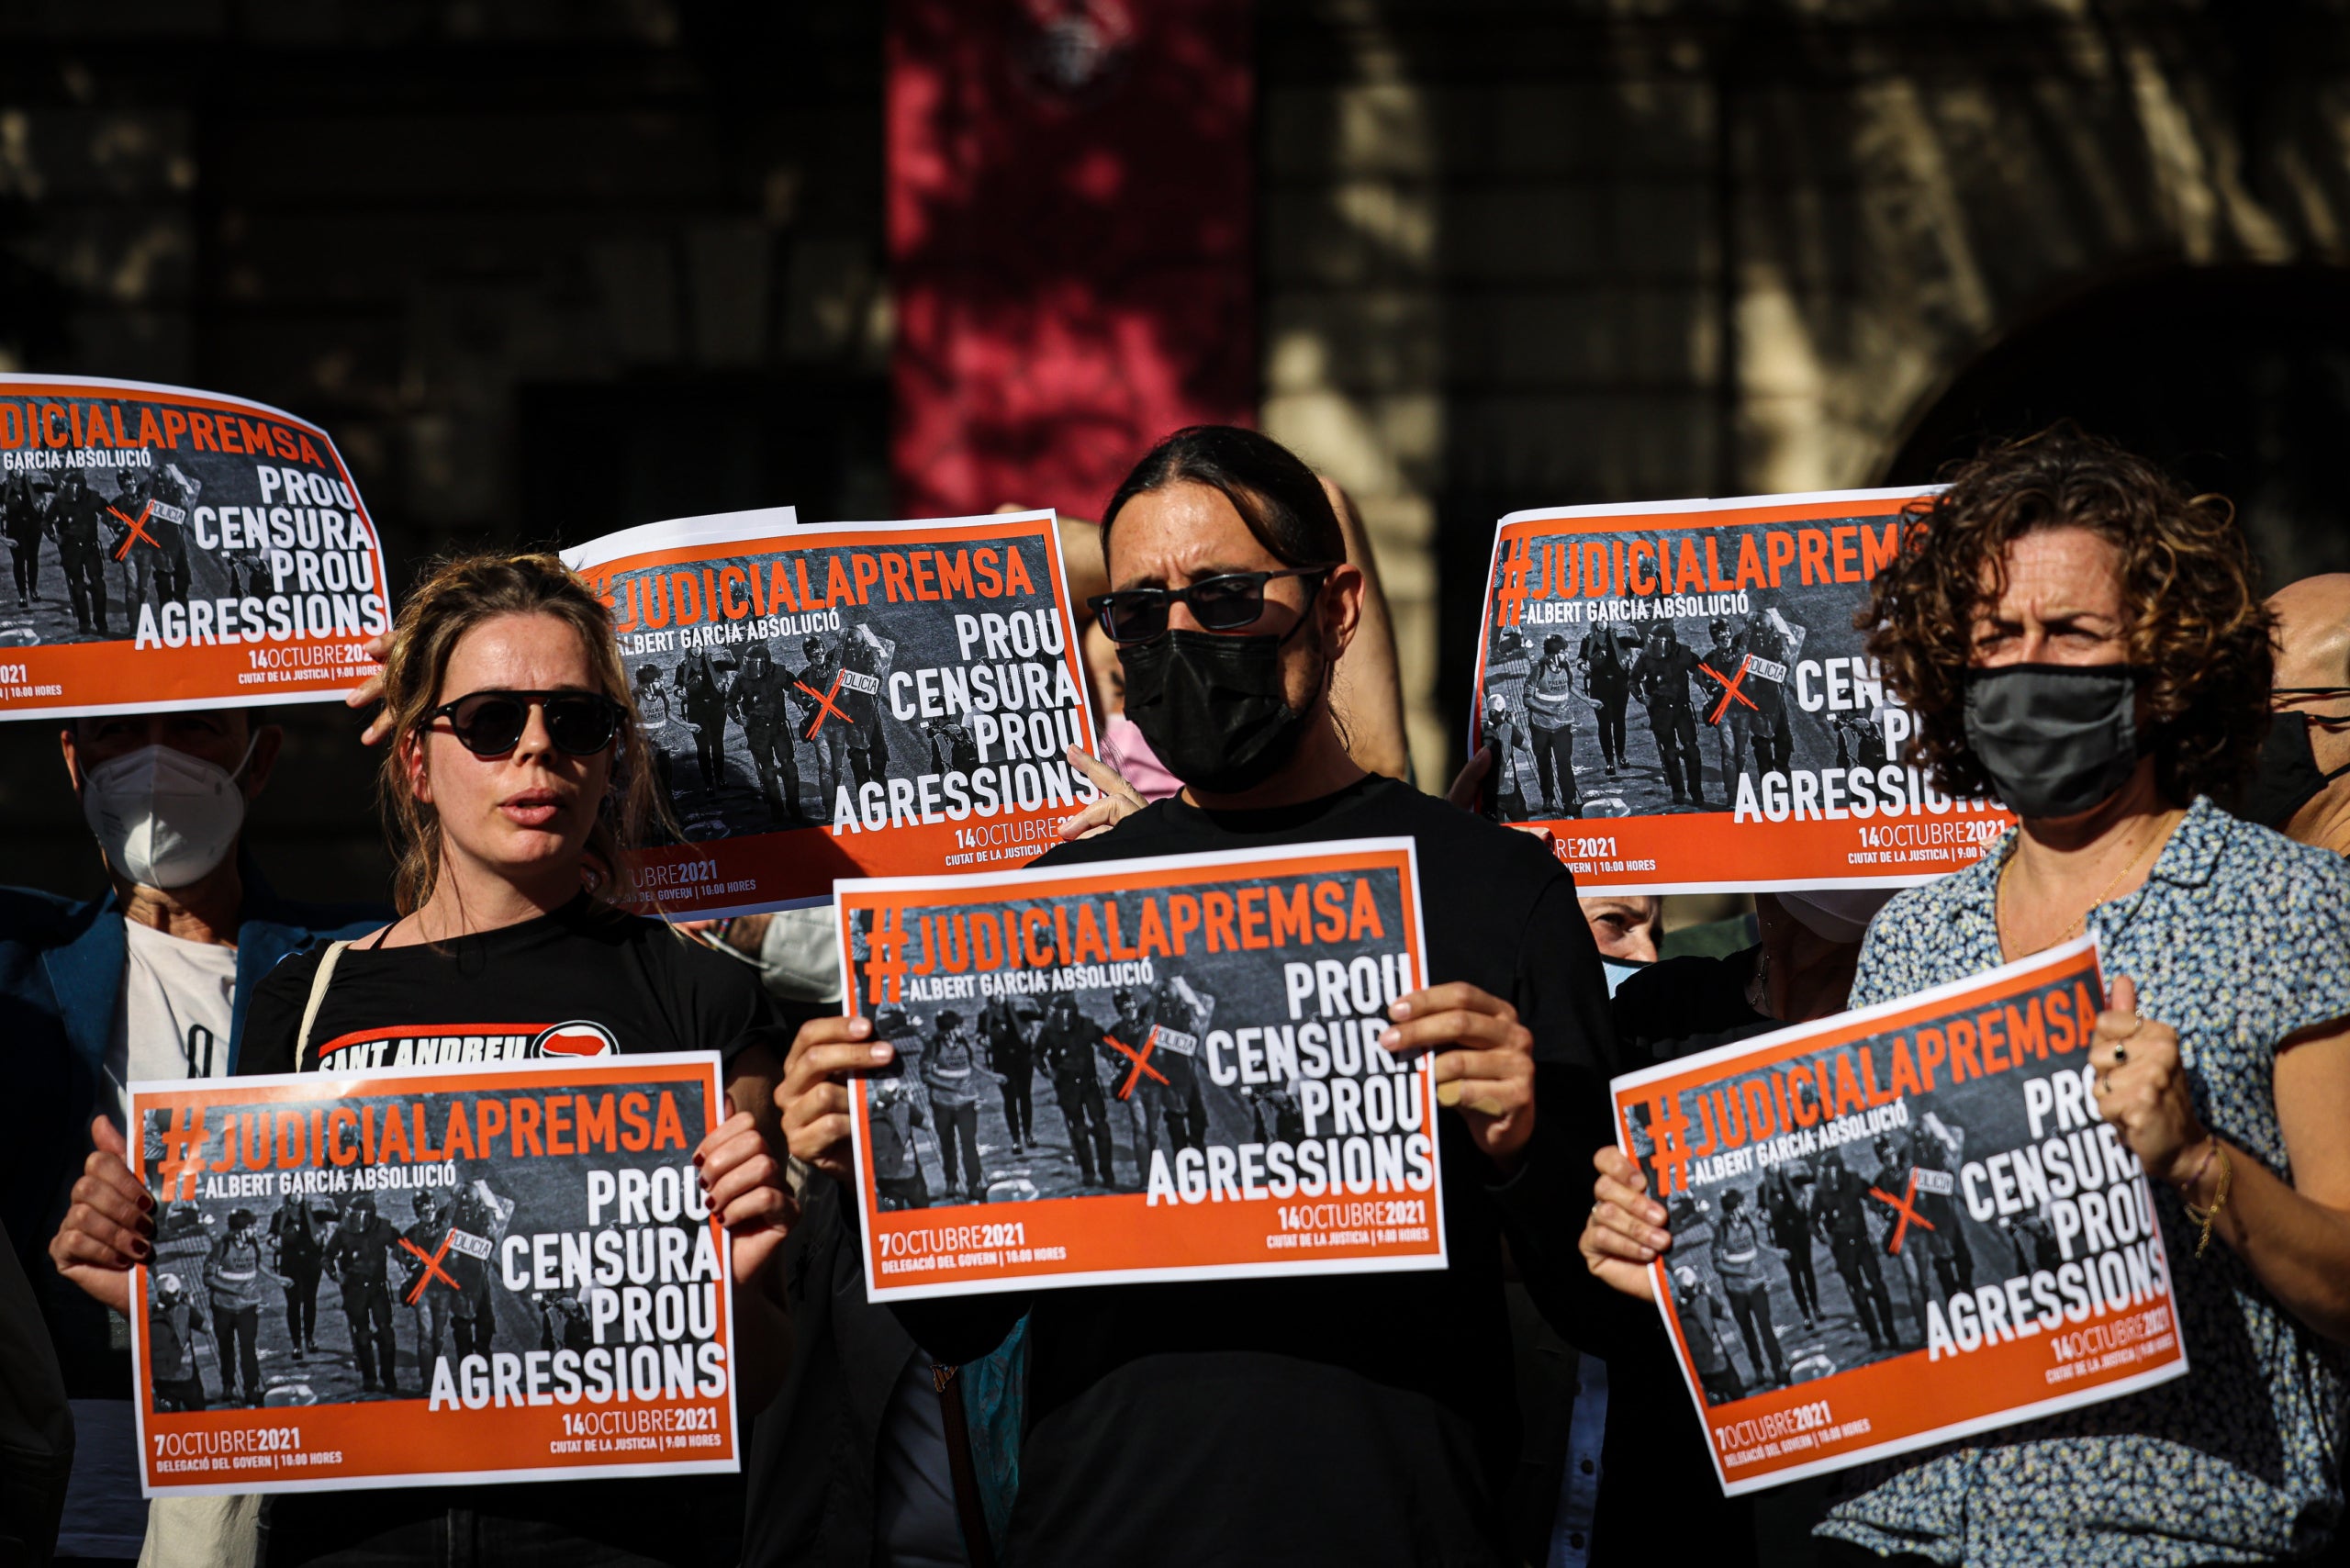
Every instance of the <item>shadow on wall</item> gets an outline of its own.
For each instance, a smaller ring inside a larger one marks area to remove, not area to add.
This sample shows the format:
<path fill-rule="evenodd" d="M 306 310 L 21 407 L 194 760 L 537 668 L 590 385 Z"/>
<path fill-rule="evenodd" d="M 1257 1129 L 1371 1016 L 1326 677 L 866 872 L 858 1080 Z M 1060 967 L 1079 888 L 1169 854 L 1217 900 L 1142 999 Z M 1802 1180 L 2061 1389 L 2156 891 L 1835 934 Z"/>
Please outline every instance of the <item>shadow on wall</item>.
<path fill-rule="evenodd" d="M 632 378 L 617 382 L 522 386 L 517 393 L 516 458 L 523 481 L 517 534 L 523 541 L 575 545 L 619 529 L 662 520 L 778 505 L 796 505 L 801 521 L 882 519 L 892 515 L 887 448 L 888 389 L 878 378 L 809 373 Z"/>
<path fill-rule="evenodd" d="M 1352 84 L 1332 94 L 1318 230 L 1335 260 L 1317 274 L 1276 253 L 1328 300 L 1352 301 L 1351 341 L 1330 332 L 1326 375 L 1398 451 L 1403 481 L 1435 508 L 1437 699 L 1457 749 L 1494 517 L 1516 507 L 1838 487 L 1919 477 L 1979 431 L 2028 429 L 2066 413 L 2154 453 L 2238 500 L 2273 579 L 2343 562 L 2343 508 L 2316 467 L 2341 449 L 2350 360 L 2330 260 L 2350 224 L 2350 179 L 2339 156 L 2345 55 L 2334 10 L 2309 4 L 2175 10 L 1860 6 L 1830 16 L 1794 4 L 1610 15 L 1483 0 L 1388 0 L 1324 28 L 1325 73 Z M 1418 118 L 1365 159 L 1360 120 L 1383 93 Z M 1953 371 L 2005 337 L 1930 421 L 1903 422 Z M 1374 330 L 1382 308 L 1417 329 L 1407 364 Z M 2046 300 L 2078 298 L 2070 324 L 2042 316 Z"/>
<path fill-rule="evenodd" d="M 37 239 L 40 226 L 35 207 L 22 196 L 14 196 L 0 199 L 0 369 L 52 364 L 68 345 L 67 309 L 72 298 L 72 291 L 48 268 L 26 253 L 27 241 Z"/>
<path fill-rule="evenodd" d="M 1349 487 L 1382 554 L 1423 787 L 1438 787 L 1457 766 L 1494 521 L 1516 508 L 1707 492 L 1719 466 L 1719 259 L 1714 241 L 1716 136 L 1712 85 L 1702 70 L 1648 47 L 1650 22 L 1493 0 L 1388 0 L 1375 5 L 1268 6 L 1259 20 L 1265 97 L 1267 416 L 1270 428 Z"/>
<path fill-rule="evenodd" d="M 2350 502 L 2339 477 L 2339 455 L 2350 448 L 2350 272 L 2333 267 L 2156 268 L 2091 289 L 2021 324 L 1964 370 L 1916 421 L 1885 473 L 1888 485 L 1927 480 L 1988 441 L 2031 432 L 2064 416 L 2165 464 L 2193 487 L 2229 496 L 2259 555 L 2270 588 L 2313 573 L 2350 569 Z"/>

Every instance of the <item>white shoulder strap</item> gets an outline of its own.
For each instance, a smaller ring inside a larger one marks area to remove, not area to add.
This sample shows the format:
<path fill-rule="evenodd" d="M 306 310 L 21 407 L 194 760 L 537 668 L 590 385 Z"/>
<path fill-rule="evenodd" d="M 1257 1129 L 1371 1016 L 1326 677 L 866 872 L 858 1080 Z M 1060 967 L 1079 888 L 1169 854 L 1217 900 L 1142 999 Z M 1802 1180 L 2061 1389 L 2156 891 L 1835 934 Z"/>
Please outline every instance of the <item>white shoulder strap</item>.
<path fill-rule="evenodd" d="M 320 1010 L 334 971 L 343 952 L 352 945 L 349 940 L 332 942 L 325 950 L 312 983 L 297 1036 L 295 1065 L 297 1070 L 302 1070 L 318 1015 Z"/>

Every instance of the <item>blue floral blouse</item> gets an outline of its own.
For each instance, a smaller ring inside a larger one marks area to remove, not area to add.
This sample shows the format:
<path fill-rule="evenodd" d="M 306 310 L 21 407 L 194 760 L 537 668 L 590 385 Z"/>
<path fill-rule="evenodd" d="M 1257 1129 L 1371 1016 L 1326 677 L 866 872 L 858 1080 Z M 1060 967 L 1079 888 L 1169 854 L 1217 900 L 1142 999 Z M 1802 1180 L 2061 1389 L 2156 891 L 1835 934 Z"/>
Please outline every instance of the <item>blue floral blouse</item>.
<path fill-rule="evenodd" d="M 2154 1184 L 2190 1370 L 2187 1376 L 2121 1398 L 1853 1471 L 1817 1532 L 1874 1551 L 1987 1568 L 2056 1562 L 2156 1568 L 2309 1554 L 2333 1532 L 2342 1511 L 2346 1353 L 2287 1315 L 2223 1244 L 2194 1260 L 2194 1231 L 2173 1192 Z M 2291 1174 L 2273 1102 L 2276 1044 L 2304 1027 L 2350 1015 L 2350 863 L 2234 818 L 2199 798 L 2154 863 L 2143 888 L 2092 912 L 2106 975 L 2134 978 L 2142 1014 L 2177 1029 L 2197 1112 L 2211 1129 L 2288 1181 Z M 1899 895 L 1874 919 L 1862 952 L 1851 1005 L 1862 1007 L 1988 970 L 2002 962 L 1993 911 L 1998 871 L 2015 845 L 2012 831 L 1972 867 Z"/>

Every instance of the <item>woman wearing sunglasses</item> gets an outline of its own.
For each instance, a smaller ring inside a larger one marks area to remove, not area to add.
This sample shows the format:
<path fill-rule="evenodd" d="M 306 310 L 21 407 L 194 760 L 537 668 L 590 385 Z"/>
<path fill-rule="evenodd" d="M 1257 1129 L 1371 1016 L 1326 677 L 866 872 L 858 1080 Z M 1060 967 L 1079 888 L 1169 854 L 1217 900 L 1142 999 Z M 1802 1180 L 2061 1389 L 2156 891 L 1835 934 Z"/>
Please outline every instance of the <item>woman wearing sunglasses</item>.
<path fill-rule="evenodd" d="M 381 766 L 380 800 L 397 854 L 397 921 L 366 938 L 289 958 L 256 991 L 235 1070 L 247 1074 L 375 1066 L 389 1040 L 497 1036 L 558 1059 L 614 1052 L 721 1051 L 733 1113 L 693 1154 L 712 1208 L 731 1231 L 740 1408 L 755 1412 L 779 1382 L 789 1335 L 768 1265 L 792 1211 L 754 1113 L 771 1103 L 770 1005 L 751 971 L 655 922 L 616 910 L 614 875 L 655 811 L 649 762 L 604 606 L 553 555 L 476 556 L 444 565 L 404 606 L 383 680 L 391 742 Z M 265 1536 L 268 1563 L 559 1560 L 571 1566 L 733 1562 L 743 1513 L 737 1476 L 283 1495 L 272 1500 Z M 153 1205 L 118 1157 L 98 1156 L 75 1193 L 86 1255 L 117 1271 L 150 1255 Z M 541 1327 L 527 1303 L 493 1288 L 482 1333 L 499 1349 L 537 1350 Z M 420 1396 L 432 1369 L 398 1366 L 399 1346 L 381 1372 L 404 1395 Z"/>
<path fill-rule="evenodd" d="M 1570 878 L 1539 844 L 1359 767 L 1330 709 L 1332 674 L 1358 627 L 1364 588 L 1322 486 L 1299 459 L 1260 434 L 1223 426 L 1181 431 L 1147 455 L 1115 495 L 1102 526 L 1111 591 L 1091 600 L 1125 670 L 1126 712 L 1184 790 L 1041 860 L 1041 866 L 1399 834 L 1417 839 L 1432 988 L 1399 999 L 1382 1043 L 1400 1053 L 1435 1052 L 1449 1267 L 1440 1271 L 1065 1290 L 921 1304 L 898 1314 L 925 1351 L 949 1366 L 986 1354 L 1028 1313 L 1029 1410 L 1005 1560 L 1033 1565 L 1130 1562 L 1487 1563 L 1506 1560 L 1498 1501 L 1518 1439 L 1500 1249 L 1505 1232 L 1520 1272 L 1581 1345 L 1599 1343 L 1604 1327 L 1577 1307 L 1645 1322 L 1593 1289 L 1572 1250 L 1589 1191 L 1578 1175 L 1606 1135 L 1603 1086 L 1612 1062 L 1602 972 Z M 833 1079 L 885 1055 L 847 1019 L 803 1028 L 779 1094 L 793 1150 L 821 1168 L 846 1174 L 845 1093 Z M 1246 1137 L 1237 1108 L 1215 1108 L 1234 1121 L 1211 1137 Z"/>

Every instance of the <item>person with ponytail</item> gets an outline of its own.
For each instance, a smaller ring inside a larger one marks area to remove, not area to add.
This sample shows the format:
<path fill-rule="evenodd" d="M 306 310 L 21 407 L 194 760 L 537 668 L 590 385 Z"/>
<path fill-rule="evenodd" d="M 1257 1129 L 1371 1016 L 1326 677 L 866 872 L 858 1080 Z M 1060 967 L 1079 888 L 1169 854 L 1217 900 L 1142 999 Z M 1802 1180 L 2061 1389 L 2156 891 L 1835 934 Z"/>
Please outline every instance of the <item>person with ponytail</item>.
<path fill-rule="evenodd" d="M 1044 866 L 1408 834 L 1416 841 L 1430 986 L 1396 999 L 1382 1047 L 1434 1058 L 1448 1266 L 1426 1271 L 1074 1288 L 906 1304 L 896 1316 L 926 1354 L 950 1367 L 991 1354 L 1025 1328 L 1028 1403 L 1003 1560 L 1035 1568 L 1150 1562 L 1490 1565 L 1515 1559 L 1501 1503 L 1520 1442 L 1502 1248 L 1542 1309 L 1580 1346 L 1654 1328 L 1654 1315 L 1594 1287 L 1573 1249 L 1590 1193 L 1582 1172 L 1609 1131 L 1604 1084 L 1617 1064 L 1600 961 L 1568 872 L 1541 844 L 1365 768 L 1332 705 L 1335 673 L 1361 624 L 1365 587 L 1324 487 L 1298 457 L 1257 431 L 1212 425 L 1177 431 L 1144 458 L 1110 502 L 1102 528 L 1109 591 L 1091 600 L 1124 668 L 1125 714 L 1182 789 L 1041 858 Z M 840 1181 L 849 1177 L 845 1075 L 886 1064 L 893 1049 L 858 1018 L 811 1023 L 799 1033 L 780 1093 L 793 1153 Z"/>

